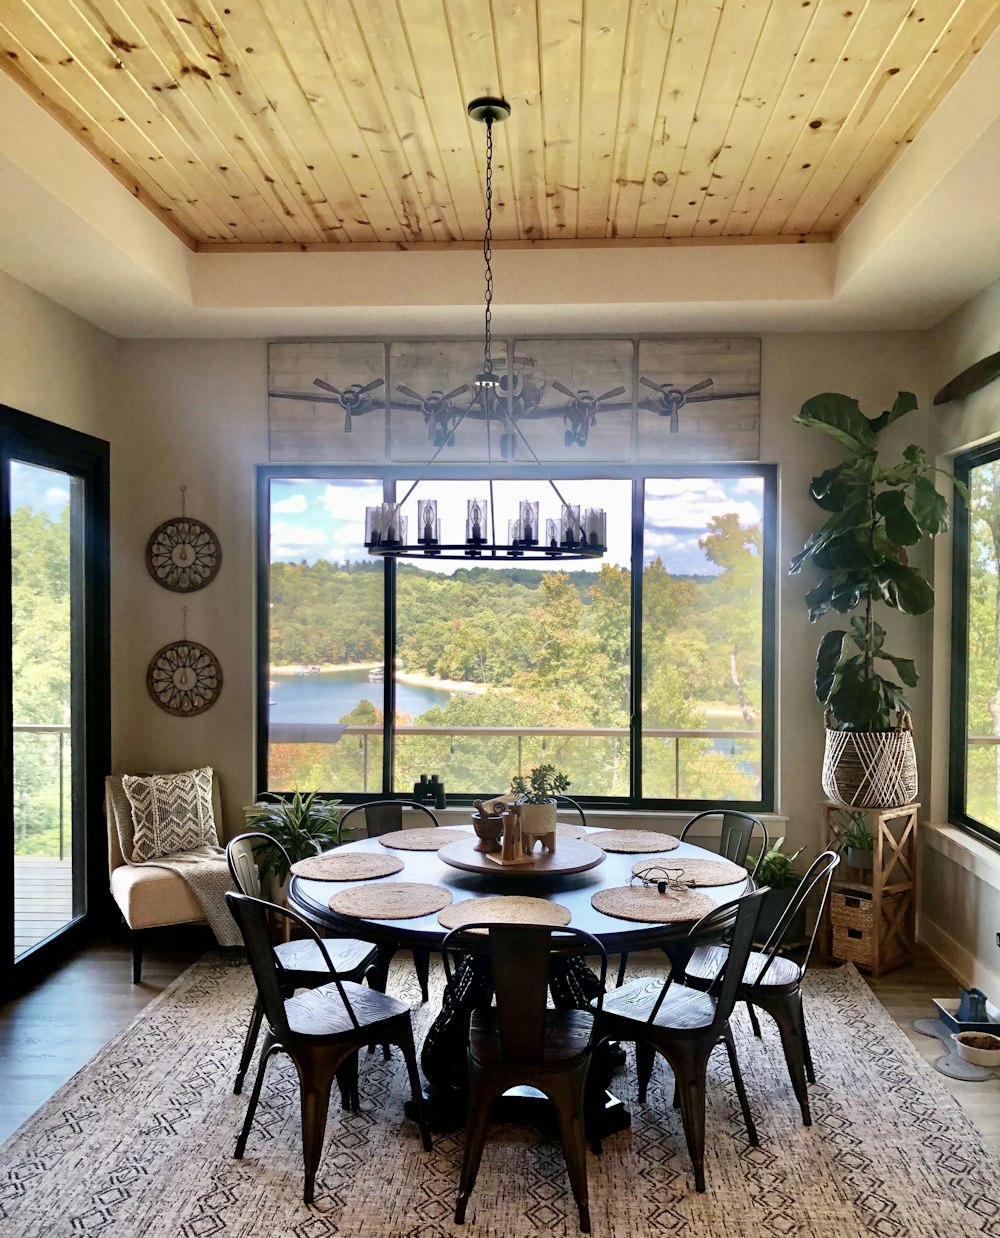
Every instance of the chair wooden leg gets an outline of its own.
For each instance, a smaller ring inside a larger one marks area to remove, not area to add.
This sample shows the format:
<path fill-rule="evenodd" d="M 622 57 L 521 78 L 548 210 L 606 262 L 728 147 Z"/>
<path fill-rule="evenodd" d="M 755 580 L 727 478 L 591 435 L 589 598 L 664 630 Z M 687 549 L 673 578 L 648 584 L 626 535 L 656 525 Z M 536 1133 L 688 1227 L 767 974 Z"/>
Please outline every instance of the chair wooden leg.
<path fill-rule="evenodd" d="M 470 1062 L 469 1083 L 468 1121 L 466 1127 L 463 1161 L 455 1210 L 455 1224 L 464 1224 L 467 1203 L 474 1187 L 482 1157 L 492 1106 L 501 1089 L 493 1082 L 488 1080 Z"/>
<path fill-rule="evenodd" d="M 624 983 L 629 957 L 629 954 L 626 952 L 620 955 L 619 965 L 617 974 L 616 987 L 620 988 Z"/>
<path fill-rule="evenodd" d="M 737 1093 L 747 1132 L 749 1144 L 753 1147 L 759 1146 L 759 1140 L 747 1097 L 731 1028 L 727 1022 L 723 1036 Z"/>
<path fill-rule="evenodd" d="M 804 1015 L 804 1009 L 802 1005 L 800 995 L 800 1007 L 799 1014 L 801 1037 L 806 1077 L 808 1084 L 815 1084 L 816 1080 L 811 1051 L 809 1043 Z"/>
<path fill-rule="evenodd" d="M 132 983 L 136 985 L 141 982 L 143 947 L 142 937 L 139 930 L 131 930 L 132 966 Z"/>
<path fill-rule="evenodd" d="M 639 1103 L 646 1103 L 647 1091 L 655 1060 L 655 1051 L 652 1045 L 642 1040 L 636 1042 L 636 1056 L 638 1091 L 638 1097 Z"/>
<path fill-rule="evenodd" d="M 239 1160 L 243 1157 L 247 1141 L 256 1111 L 267 1066 L 271 1056 L 280 1050 L 280 1046 L 275 1043 L 271 1033 L 267 1032 L 262 1046 L 255 1079 L 241 1132 L 238 1138 L 234 1152 L 234 1158 Z"/>
<path fill-rule="evenodd" d="M 406 1023 L 397 1041 L 403 1053 L 406 1064 L 412 1099 L 416 1112 L 424 1151 L 432 1151 L 431 1137 L 424 1110 L 423 1099 L 411 1026 L 408 1017 Z"/>
<path fill-rule="evenodd" d="M 591 1229 L 586 1164 L 586 1149 L 583 1111 L 585 1075 L 572 1071 L 565 1076 L 552 1078 L 549 1085 L 549 1095 L 555 1106 L 559 1123 L 567 1169 L 573 1193 L 579 1212 L 581 1232 L 589 1233 Z"/>
<path fill-rule="evenodd" d="M 255 1046 L 259 1035 L 263 1013 L 262 1006 L 259 997 L 255 1000 L 246 1034 L 240 1062 L 234 1083 L 233 1092 L 237 1095 L 241 1093 L 247 1071 L 251 1062 Z"/>
<path fill-rule="evenodd" d="M 810 1127 L 812 1123 L 806 1079 L 802 1029 L 802 1018 L 801 995 L 797 993 L 776 995 L 768 995 L 766 1001 L 758 1000 L 758 1004 L 770 1014 L 777 1024 L 792 1087 L 800 1108 L 804 1126 Z"/>
<path fill-rule="evenodd" d="M 705 1124 L 705 1100 L 708 1051 L 686 1047 L 679 1053 L 672 1053 L 670 1061 L 674 1069 L 686 1142 L 693 1166 L 696 1190 L 703 1193 L 705 1189 L 704 1164 Z"/>
<path fill-rule="evenodd" d="M 752 1002 L 748 1000 L 746 1004 L 754 1037 L 761 1038 L 761 1031 L 758 1019 Z"/>
<path fill-rule="evenodd" d="M 413 949 L 414 966 L 420 987 L 422 1003 L 426 1003 L 429 999 L 428 985 L 430 956 L 428 950 Z"/>

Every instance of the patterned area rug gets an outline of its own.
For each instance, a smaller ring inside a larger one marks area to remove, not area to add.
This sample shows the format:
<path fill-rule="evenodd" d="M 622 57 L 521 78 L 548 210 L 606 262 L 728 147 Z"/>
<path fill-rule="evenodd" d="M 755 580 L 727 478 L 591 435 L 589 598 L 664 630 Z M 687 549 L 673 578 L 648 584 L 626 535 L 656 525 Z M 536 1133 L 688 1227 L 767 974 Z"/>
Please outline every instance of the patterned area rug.
<path fill-rule="evenodd" d="M 341 1238 L 519 1237 L 579 1233 L 560 1146 L 539 1130 L 502 1126 L 492 1128 L 465 1227 L 451 1222 L 463 1145 L 462 1132 L 435 1136 L 432 1154 L 423 1153 L 415 1128 L 401 1116 L 406 1076 L 399 1053 L 385 1064 L 379 1052 L 361 1060 L 361 1113 L 342 1115 L 335 1094 L 313 1207 L 301 1204 L 301 1158 L 297 1092 L 287 1058 L 273 1062 L 244 1162 L 230 1156 L 246 1103 L 230 1091 L 252 997 L 247 967 L 211 954 L 183 975 L 7 1142 L 0 1155 L 0 1232 L 7 1238 L 107 1235 L 117 1238 Z M 723 1052 L 712 1056 L 707 1123 L 707 1194 L 695 1194 L 678 1115 L 671 1108 L 672 1079 L 662 1060 L 656 1066 L 647 1107 L 636 1104 L 632 1065 L 616 1078 L 616 1089 L 633 1111 L 633 1129 L 606 1140 L 602 1157 L 587 1154 L 593 1231 L 598 1236 L 872 1235 L 917 1238 L 1000 1233 L 1000 1174 L 997 1162 L 933 1072 L 918 1057 L 851 966 L 809 975 L 808 1011 L 819 1082 L 811 1090 L 815 1126 L 802 1128 L 772 1026 L 755 1042 L 743 1010 L 735 1017 L 739 1051 L 763 1146 L 748 1148 Z M 418 1042 L 436 1004 L 422 1007 L 409 960 L 393 968 L 389 990 L 412 1003 Z"/>

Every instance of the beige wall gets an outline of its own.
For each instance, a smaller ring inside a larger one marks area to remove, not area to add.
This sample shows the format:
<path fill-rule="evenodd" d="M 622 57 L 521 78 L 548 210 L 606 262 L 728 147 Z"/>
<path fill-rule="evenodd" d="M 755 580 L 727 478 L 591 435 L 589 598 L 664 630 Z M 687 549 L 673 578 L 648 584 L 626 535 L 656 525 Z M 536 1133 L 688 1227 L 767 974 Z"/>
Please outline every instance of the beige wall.
<path fill-rule="evenodd" d="M 254 464 L 267 460 L 266 346 L 263 341 L 121 341 L 122 452 L 113 482 L 115 519 L 114 734 L 116 768 L 181 768 L 208 762 L 220 771 L 229 824 L 253 793 Z M 808 498 L 807 480 L 837 457 L 826 437 L 794 425 L 790 419 L 807 397 L 823 390 L 841 390 L 857 396 L 869 412 L 886 407 L 901 388 L 914 390 L 923 402 L 927 392 L 926 342 L 917 334 L 766 335 L 763 347 L 762 458 L 781 464 L 781 542 L 779 556 L 780 742 L 779 807 L 790 819 L 789 835 L 796 842 L 815 844 L 823 736 L 821 717 L 812 692 L 813 657 L 820 632 L 807 623 L 802 598 L 808 583 L 785 575 L 786 564 L 821 515 Z M 180 636 L 182 599 L 155 585 L 143 566 L 143 547 L 152 528 L 177 510 L 180 484 L 188 484 L 188 511 L 207 520 L 220 536 L 224 554 L 222 570 L 212 586 L 187 598 L 189 635 L 205 641 L 221 658 L 226 681 L 219 703 L 201 719 L 176 719 L 158 710 L 143 686 L 146 663 L 158 647 Z M 892 431 L 898 444 L 923 437 L 925 421 L 917 415 Z M 904 652 L 920 653 L 920 624 L 908 625 L 899 642 Z"/>
<path fill-rule="evenodd" d="M 976 982 L 996 1000 L 1000 994 L 1000 952 L 995 941 L 1000 927 L 1000 855 L 956 830 L 934 829 L 932 824 L 923 853 L 921 935 L 967 983 Z M 996 282 L 945 320 L 931 335 L 931 391 L 935 391 L 969 365 L 1000 349 L 1000 284 Z M 934 657 L 932 716 L 933 738 L 929 821 L 942 825 L 947 822 L 950 661 L 950 543 L 940 538 L 935 562 L 939 601 L 933 625 Z M 968 398 L 932 410 L 929 447 L 945 468 L 956 453 L 1000 435 L 1000 382 L 994 382 Z"/>

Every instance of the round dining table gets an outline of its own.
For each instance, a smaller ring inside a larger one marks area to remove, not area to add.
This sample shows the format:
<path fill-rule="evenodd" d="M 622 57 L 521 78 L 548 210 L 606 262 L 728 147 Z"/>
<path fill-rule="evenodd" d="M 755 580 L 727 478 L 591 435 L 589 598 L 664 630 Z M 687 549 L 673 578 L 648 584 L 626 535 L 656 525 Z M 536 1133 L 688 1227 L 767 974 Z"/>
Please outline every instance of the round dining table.
<path fill-rule="evenodd" d="M 395 856 L 404 863 L 400 872 L 361 883 L 365 886 L 400 881 L 426 883 L 447 888 L 455 902 L 507 894 L 530 895 L 560 904 L 571 914 L 570 924 L 595 936 L 610 956 L 652 948 L 667 948 L 685 938 L 693 922 L 646 923 L 617 918 L 595 909 L 590 900 L 597 891 L 628 885 L 636 860 L 647 860 L 669 869 L 684 860 L 719 860 L 718 854 L 685 842 L 667 852 L 621 853 L 605 851 L 603 861 L 588 870 L 564 875 L 528 874 L 514 870 L 470 871 L 444 863 L 437 851 L 388 849 L 377 837 L 344 844 L 335 854 L 360 851 Z M 422 1045 L 421 1064 L 429 1085 L 428 1100 L 432 1123 L 441 1130 L 463 1124 L 465 1112 L 465 1081 L 462 1075 L 471 1011 L 492 997 L 490 972 L 470 956 L 457 972 Z M 412 919 L 387 920 L 340 914 L 329 906 L 331 895 L 351 884 L 293 876 L 288 891 L 289 905 L 323 930 L 368 941 L 377 945 L 383 983 L 396 950 L 439 951 L 448 930 L 439 923 L 437 912 Z M 580 955 L 553 956 L 550 987 L 556 1007 L 587 1007 L 599 990 L 599 979 Z M 610 1091 L 601 1112 L 601 1135 L 628 1127 L 631 1117 Z M 755 888 L 750 876 L 726 886 L 698 887 L 698 892 L 721 905 Z M 620 1050 L 606 1051 L 595 1065 L 596 1086 L 605 1087 L 623 1058 Z M 446 827 L 449 834 L 458 829 L 476 840 L 471 826 Z M 580 827 L 581 839 L 604 830 Z"/>

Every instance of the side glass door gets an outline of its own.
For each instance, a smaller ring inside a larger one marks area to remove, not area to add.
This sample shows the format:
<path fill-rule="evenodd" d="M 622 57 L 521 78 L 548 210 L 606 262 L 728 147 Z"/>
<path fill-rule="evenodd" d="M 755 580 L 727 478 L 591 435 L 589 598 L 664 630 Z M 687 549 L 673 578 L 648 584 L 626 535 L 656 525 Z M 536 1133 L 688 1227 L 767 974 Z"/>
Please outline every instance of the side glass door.
<path fill-rule="evenodd" d="M 89 437 L 0 407 L 0 426 L 4 431 L 0 453 L 0 631 L 9 641 L 0 638 L 0 695 L 3 705 L 3 827 L 0 839 L 4 896 L 0 900 L 0 990 L 9 988 L 14 977 L 40 971 L 73 948 L 107 893 L 106 861 L 100 789 L 108 767 L 107 604 L 107 445 Z"/>

